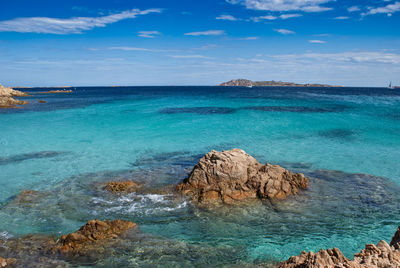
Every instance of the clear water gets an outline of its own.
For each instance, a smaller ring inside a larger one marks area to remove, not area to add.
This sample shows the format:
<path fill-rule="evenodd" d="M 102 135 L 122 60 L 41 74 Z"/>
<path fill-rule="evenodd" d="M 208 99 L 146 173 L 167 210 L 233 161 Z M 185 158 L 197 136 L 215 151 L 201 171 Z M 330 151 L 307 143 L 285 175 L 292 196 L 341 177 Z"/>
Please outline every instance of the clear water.
<path fill-rule="evenodd" d="M 221 252 L 215 260 L 214 265 L 249 264 L 283 260 L 304 250 L 338 247 L 349 257 L 369 243 L 375 243 L 382 239 L 389 240 L 400 222 L 400 91 L 381 88 L 260 88 L 184 87 L 124 87 L 120 88 L 77 88 L 70 94 L 37 95 L 27 98 L 31 103 L 21 109 L 0 110 L 0 235 L 4 237 L 17 236 L 30 233 L 61 234 L 73 231 L 90 219 L 128 219 L 138 223 L 143 233 L 195 247 L 193 251 Z M 180 182 L 203 154 L 213 149 L 221 150 L 241 147 L 262 162 L 280 164 L 289 169 L 306 173 L 311 179 L 311 188 L 297 196 L 278 203 L 256 202 L 250 207 L 224 207 L 216 209 L 200 209 L 183 200 L 168 194 L 133 194 L 122 197 L 113 196 L 96 187 L 97 183 L 115 179 L 127 178 L 142 182 L 153 188 Z M 41 197 L 27 205 L 16 204 L 12 199 L 24 189 L 41 190 Z M 207 261 L 194 258 L 190 259 L 163 251 L 156 256 L 175 255 L 174 265 L 206 265 Z M 120 258 L 97 262 L 98 266 L 122 263 Z M 142 265 L 154 262 L 154 260 L 140 260 Z M 40 99 L 47 100 L 46 104 L 36 103 Z M 225 254 L 227 247 L 232 254 Z M 32 92 L 44 89 L 28 89 Z"/>

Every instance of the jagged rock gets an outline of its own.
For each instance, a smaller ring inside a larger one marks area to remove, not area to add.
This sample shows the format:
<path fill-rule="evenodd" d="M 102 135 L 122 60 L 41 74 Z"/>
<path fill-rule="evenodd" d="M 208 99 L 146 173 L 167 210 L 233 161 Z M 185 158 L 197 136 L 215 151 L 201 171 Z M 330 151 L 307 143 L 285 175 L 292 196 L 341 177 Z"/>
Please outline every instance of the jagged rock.
<path fill-rule="evenodd" d="M 400 249 L 400 225 L 396 232 L 391 241 L 390 246 L 392 246 L 397 249 Z"/>
<path fill-rule="evenodd" d="M 110 221 L 91 220 L 87 224 L 83 226 L 76 232 L 61 236 L 57 244 L 52 250 L 54 252 L 58 252 L 62 254 L 74 254 L 85 255 L 85 253 L 92 250 L 97 247 L 101 245 L 104 240 L 116 238 L 125 233 L 127 230 L 135 227 L 137 224 L 129 221 L 118 220 Z"/>
<path fill-rule="evenodd" d="M 5 258 L 0 257 L 0 267 L 11 267 L 11 265 L 16 264 L 17 260 L 13 258 L 3 259 Z"/>
<path fill-rule="evenodd" d="M 182 193 L 191 196 L 194 201 L 201 203 L 212 203 L 216 202 L 231 203 L 242 200 L 254 198 L 283 199 L 290 195 L 296 194 L 300 189 L 304 189 L 308 187 L 309 180 L 301 173 L 293 173 L 277 165 L 266 164 L 262 165 L 254 158 L 242 150 L 238 149 L 234 149 L 229 151 L 218 152 L 213 150 L 200 159 L 189 175 L 182 183 L 177 186 L 177 190 Z"/>
<path fill-rule="evenodd" d="M 136 190 L 138 186 L 135 182 L 131 181 L 115 181 L 111 182 L 108 182 L 106 186 L 105 187 L 106 190 L 113 193 L 130 193 L 136 191 Z"/>
<path fill-rule="evenodd" d="M 338 248 L 332 248 L 334 249 L 322 250 L 316 253 L 303 251 L 299 256 L 294 256 L 290 257 L 287 261 L 283 263 L 278 266 L 280 268 L 289 268 L 314 267 L 316 268 L 335 267 L 340 264 L 349 261 L 342 253 Z"/>
<path fill-rule="evenodd" d="M 350 260 L 345 257 L 339 249 L 335 248 L 331 250 L 321 250 L 316 253 L 310 252 L 308 253 L 304 251 L 298 256 L 292 256 L 286 261 L 275 267 L 278 268 L 345 268 L 393 268 L 400 267 L 400 250 L 393 245 L 398 245 L 398 243 L 400 226 L 393 238 L 390 246 L 388 243 L 382 240 L 377 245 L 371 244 L 367 244 L 363 250 L 354 255 L 354 260 Z"/>

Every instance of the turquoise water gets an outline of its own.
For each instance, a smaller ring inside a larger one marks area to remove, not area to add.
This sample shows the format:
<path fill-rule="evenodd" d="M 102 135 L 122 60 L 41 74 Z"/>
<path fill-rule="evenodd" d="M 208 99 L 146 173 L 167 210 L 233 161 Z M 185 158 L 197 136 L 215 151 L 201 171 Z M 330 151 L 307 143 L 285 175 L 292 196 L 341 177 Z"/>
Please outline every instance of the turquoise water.
<path fill-rule="evenodd" d="M 0 110 L 0 233 L 8 237 L 31 233 L 58 234 L 74 231 L 89 219 L 127 219 L 137 222 L 144 233 L 175 241 L 217 249 L 227 245 L 237 253 L 222 255 L 221 264 L 270 262 L 283 260 L 304 250 L 339 247 L 349 258 L 367 243 L 375 243 L 382 239 L 389 240 L 400 222 L 400 166 L 400 93 L 390 89 L 352 88 L 251 88 L 187 87 L 135 87 L 131 88 L 76 88 L 72 94 L 38 95 L 27 99 L 32 103 L 18 110 Z M 177 183 L 182 180 L 201 156 L 212 149 L 222 150 L 241 147 L 262 162 L 268 162 L 306 173 L 311 179 L 310 189 L 297 196 L 279 203 L 257 202 L 251 207 L 225 207 L 217 209 L 200 209 L 170 195 L 148 194 L 119 197 L 111 196 L 95 187 L 96 183 L 113 179 L 130 178 L 153 187 Z M 12 199 L 24 189 L 31 189 L 43 192 L 43 196 L 28 206 L 17 206 Z M 46 104 L 35 103 L 39 99 L 46 99 Z"/>

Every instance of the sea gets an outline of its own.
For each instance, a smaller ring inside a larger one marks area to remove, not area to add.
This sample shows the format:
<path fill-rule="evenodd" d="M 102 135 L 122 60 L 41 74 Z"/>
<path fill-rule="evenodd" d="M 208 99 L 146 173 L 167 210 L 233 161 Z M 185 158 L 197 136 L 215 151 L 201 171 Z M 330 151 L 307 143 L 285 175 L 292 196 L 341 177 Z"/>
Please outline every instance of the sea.
<path fill-rule="evenodd" d="M 33 94 L 25 99 L 30 103 L 17 109 L 0 109 L 0 241 L 31 234 L 60 235 L 75 231 L 91 219 L 109 220 L 122 219 L 137 222 L 141 233 L 159 242 L 135 245 L 137 250 L 129 250 L 89 263 L 78 263 L 79 267 L 159 267 L 240 267 L 277 263 L 301 252 L 338 247 L 349 259 L 368 243 L 376 243 L 380 240 L 390 241 L 400 221 L 400 90 L 384 88 L 325 87 L 321 88 L 289 87 L 242 87 L 171 86 L 167 87 L 86 87 L 66 88 L 73 93 L 35 94 L 52 88 L 34 88 L 20 89 Z M 290 170 L 303 173 L 310 178 L 310 188 L 282 201 L 262 200 L 251 205 L 202 208 L 183 198 L 176 198 L 172 192 L 119 195 L 111 195 L 98 186 L 110 180 L 133 180 L 149 187 L 160 188 L 181 182 L 203 155 L 212 150 L 229 150 L 233 148 L 243 149 L 262 163 L 278 164 Z M 24 190 L 34 190 L 42 195 L 28 204 L 18 204 L 14 199 Z"/>

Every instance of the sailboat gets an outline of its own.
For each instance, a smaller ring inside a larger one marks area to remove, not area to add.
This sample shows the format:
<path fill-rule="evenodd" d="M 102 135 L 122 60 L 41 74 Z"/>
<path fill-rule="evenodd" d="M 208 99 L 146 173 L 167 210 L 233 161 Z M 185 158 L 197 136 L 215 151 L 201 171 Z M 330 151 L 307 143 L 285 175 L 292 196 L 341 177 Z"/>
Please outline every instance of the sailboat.
<path fill-rule="evenodd" d="M 389 88 L 391 89 L 392 87 L 392 82 L 390 80 L 390 83 L 388 87 Z"/>

